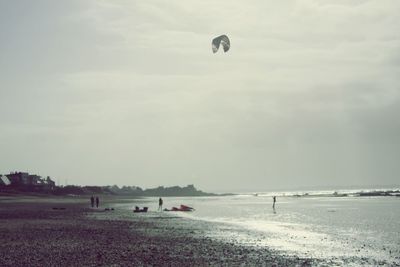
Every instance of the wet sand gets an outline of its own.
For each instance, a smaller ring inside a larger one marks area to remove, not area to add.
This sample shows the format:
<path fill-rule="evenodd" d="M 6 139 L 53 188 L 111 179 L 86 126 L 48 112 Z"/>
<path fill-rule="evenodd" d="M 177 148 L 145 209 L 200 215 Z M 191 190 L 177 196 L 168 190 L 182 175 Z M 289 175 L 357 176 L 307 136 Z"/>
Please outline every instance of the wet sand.
<path fill-rule="evenodd" d="M 87 206 L 87 200 L 51 198 L 8 199 L 0 197 L 0 266 L 310 266 L 318 263 L 310 259 L 286 256 L 265 248 L 246 247 L 235 242 L 234 238 L 229 242 L 220 242 L 204 236 L 204 228 L 212 226 L 172 216 L 154 213 L 133 215 L 124 210 L 105 211 L 104 208 L 92 209 Z"/>

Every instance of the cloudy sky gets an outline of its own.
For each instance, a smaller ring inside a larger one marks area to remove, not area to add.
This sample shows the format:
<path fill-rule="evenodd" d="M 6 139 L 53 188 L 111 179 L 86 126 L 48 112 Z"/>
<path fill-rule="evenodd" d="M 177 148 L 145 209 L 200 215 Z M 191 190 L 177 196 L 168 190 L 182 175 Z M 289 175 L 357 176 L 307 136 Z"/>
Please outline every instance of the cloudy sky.
<path fill-rule="evenodd" d="M 145 187 L 194 184 L 201 189 L 211 191 L 269 190 L 280 188 L 343 185 L 381 185 L 400 184 L 400 0 L 325 0 L 177 1 L 104 1 L 2 0 L 0 4 L 0 174 L 19 170 L 53 177 L 61 183 L 137 185 Z M 230 36 L 232 46 L 230 52 L 212 54 L 211 39 L 221 34 Z"/>

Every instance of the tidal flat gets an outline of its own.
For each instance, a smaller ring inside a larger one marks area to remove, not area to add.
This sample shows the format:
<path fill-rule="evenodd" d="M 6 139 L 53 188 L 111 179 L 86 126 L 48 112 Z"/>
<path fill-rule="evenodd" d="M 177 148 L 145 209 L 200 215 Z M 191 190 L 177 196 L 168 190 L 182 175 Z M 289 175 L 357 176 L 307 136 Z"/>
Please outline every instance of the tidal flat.
<path fill-rule="evenodd" d="M 88 207 L 87 199 L 76 198 L 28 197 L 24 198 L 18 197 L 2 197 L 0 203 L 0 266 L 310 266 L 319 263 L 311 259 L 284 255 L 264 247 L 260 248 L 244 246 L 236 242 L 234 237 L 229 241 L 221 241 L 215 240 L 203 234 L 211 224 L 173 216 L 158 215 L 154 213 L 150 216 L 133 216 L 125 210 L 113 210 L 106 211 L 103 205 L 98 209 Z"/>

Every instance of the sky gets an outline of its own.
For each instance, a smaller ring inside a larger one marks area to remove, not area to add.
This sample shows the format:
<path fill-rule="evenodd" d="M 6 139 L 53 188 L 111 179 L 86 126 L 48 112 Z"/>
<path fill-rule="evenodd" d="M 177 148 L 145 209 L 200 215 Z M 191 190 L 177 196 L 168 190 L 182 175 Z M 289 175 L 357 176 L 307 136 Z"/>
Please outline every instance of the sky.
<path fill-rule="evenodd" d="M 0 173 L 23 171 L 52 177 L 60 184 L 99 185 L 136 185 L 146 188 L 152 187 L 193 184 L 204 191 L 265 191 L 284 188 L 362 185 L 398 185 L 400 173 L 400 0 L 321 0 L 177 1 L 121 1 L 78 0 L 64 1 L 40 0 L 34 1 L 0 0 Z M 224 33 L 231 39 L 231 50 L 212 54 L 211 39 Z"/>

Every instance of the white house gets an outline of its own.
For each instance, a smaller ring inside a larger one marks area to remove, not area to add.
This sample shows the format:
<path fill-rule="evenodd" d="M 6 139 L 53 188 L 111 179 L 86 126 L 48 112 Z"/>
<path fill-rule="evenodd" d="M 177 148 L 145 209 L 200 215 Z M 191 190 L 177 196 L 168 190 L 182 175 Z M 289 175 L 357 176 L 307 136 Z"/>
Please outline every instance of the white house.
<path fill-rule="evenodd" d="M 4 175 L 0 175 L 0 185 L 6 185 L 6 186 L 11 184 L 11 183 L 7 176 Z"/>

